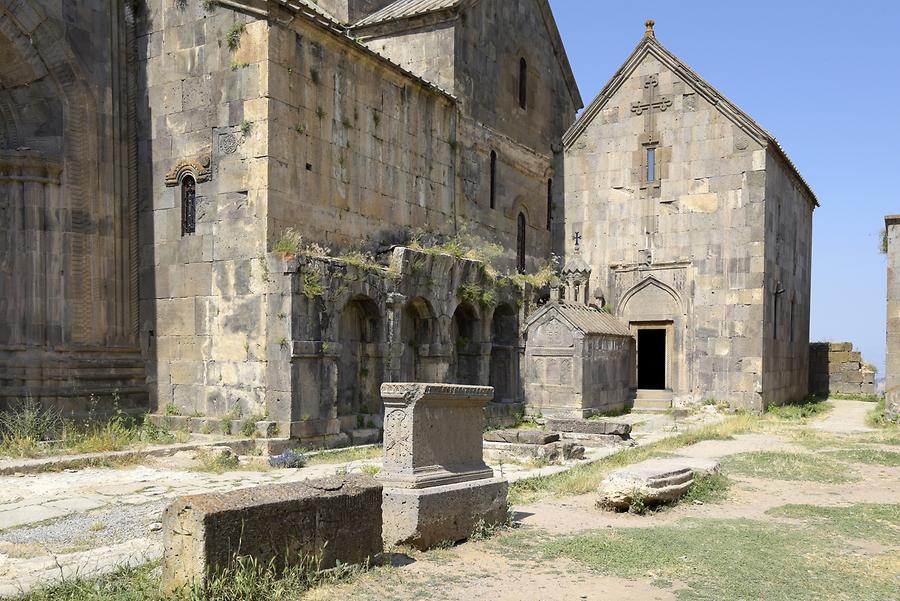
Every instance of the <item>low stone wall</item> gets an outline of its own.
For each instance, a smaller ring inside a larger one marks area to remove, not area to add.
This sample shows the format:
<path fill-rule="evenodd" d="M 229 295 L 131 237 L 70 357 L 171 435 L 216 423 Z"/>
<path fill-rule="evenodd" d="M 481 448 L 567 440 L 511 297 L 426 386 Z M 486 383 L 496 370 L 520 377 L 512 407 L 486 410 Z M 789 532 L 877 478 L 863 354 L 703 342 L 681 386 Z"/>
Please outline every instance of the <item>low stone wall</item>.
<path fill-rule="evenodd" d="M 809 388 L 811 393 L 819 395 L 838 394 L 875 395 L 875 371 L 862 360 L 861 353 L 854 350 L 851 342 L 822 342 L 810 344 Z"/>
<path fill-rule="evenodd" d="M 363 563 L 382 552 L 382 486 L 367 476 L 346 476 L 311 481 L 247 488 L 224 493 L 212 493 L 177 498 L 163 514 L 164 536 L 163 589 L 168 593 L 203 582 L 208 575 L 229 567 L 236 556 L 250 556 L 265 564 L 274 560 L 278 569 L 308 561 L 317 562 L 320 569 L 332 568 L 339 562 L 343 564 Z"/>

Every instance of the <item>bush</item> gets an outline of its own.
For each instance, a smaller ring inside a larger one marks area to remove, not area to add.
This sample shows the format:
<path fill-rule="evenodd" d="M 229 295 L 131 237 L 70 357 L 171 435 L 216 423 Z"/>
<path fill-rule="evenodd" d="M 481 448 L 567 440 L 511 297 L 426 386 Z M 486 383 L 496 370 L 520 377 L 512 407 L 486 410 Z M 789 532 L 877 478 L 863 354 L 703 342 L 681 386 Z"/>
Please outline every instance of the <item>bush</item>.
<path fill-rule="evenodd" d="M 37 441 L 49 440 L 59 437 L 63 424 L 61 413 L 57 408 L 46 408 L 33 399 L 28 398 L 23 401 L 14 402 L 6 412 L 0 412 L 0 435 L 4 440 L 19 439 L 30 439 Z"/>

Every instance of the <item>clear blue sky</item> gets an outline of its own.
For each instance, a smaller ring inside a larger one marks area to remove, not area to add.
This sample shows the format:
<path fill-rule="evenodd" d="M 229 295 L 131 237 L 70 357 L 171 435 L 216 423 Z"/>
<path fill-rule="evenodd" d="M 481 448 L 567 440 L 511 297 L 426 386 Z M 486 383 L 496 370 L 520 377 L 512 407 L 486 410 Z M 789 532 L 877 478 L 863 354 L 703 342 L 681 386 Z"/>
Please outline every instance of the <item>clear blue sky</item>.
<path fill-rule="evenodd" d="M 900 38 L 900 2 L 862 1 L 849 4 L 759 0 L 753 3 L 683 0 L 679 2 L 609 2 L 601 0 L 550 0 L 584 100 L 588 104 L 633 50 L 644 30 L 643 21 L 653 17 L 658 40 L 773 134 L 781 143 L 819 198 L 821 207 L 814 212 L 811 340 L 852 341 L 868 361 L 878 366 L 880 378 L 884 370 L 886 304 L 886 263 L 877 250 L 884 215 L 900 213 L 900 191 L 896 177 L 900 172 Z"/>

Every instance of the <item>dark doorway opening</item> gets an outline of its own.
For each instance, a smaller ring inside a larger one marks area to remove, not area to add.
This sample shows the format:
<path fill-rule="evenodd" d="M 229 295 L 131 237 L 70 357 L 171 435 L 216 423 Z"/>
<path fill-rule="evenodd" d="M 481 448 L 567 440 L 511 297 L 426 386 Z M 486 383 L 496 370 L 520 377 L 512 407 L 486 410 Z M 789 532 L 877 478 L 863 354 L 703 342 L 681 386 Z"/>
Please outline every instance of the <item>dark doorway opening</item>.
<path fill-rule="evenodd" d="M 666 329 L 640 329 L 638 333 L 638 345 L 637 349 L 638 359 L 638 388 L 648 390 L 666 390 Z"/>

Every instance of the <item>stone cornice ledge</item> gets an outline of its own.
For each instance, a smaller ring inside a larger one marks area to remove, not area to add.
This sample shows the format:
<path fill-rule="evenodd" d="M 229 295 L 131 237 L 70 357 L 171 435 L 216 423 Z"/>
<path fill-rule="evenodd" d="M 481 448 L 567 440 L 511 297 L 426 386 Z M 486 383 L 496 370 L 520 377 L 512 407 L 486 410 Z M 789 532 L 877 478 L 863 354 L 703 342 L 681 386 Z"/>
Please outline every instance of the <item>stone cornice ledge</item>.
<path fill-rule="evenodd" d="M 464 403 L 469 402 L 486 403 L 494 398 L 494 388 L 489 386 L 477 386 L 450 384 L 424 383 L 383 383 L 381 387 L 381 396 L 387 404 L 400 404 L 409 405 L 425 399 L 432 401 L 447 401 Z"/>

